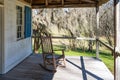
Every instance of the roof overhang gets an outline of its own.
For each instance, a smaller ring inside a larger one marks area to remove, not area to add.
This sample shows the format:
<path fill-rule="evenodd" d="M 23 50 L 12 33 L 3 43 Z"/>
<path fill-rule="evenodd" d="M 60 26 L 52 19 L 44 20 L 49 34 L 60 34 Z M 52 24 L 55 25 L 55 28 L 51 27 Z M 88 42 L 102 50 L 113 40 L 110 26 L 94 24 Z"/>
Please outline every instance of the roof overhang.
<path fill-rule="evenodd" d="M 110 0 L 20 0 L 23 1 L 30 3 L 32 6 L 32 8 L 59 8 L 64 7 L 62 8 L 68 7 L 66 8 L 71 7 L 94 7 L 97 5 L 95 4 L 101 5 L 109 1 Z"/>

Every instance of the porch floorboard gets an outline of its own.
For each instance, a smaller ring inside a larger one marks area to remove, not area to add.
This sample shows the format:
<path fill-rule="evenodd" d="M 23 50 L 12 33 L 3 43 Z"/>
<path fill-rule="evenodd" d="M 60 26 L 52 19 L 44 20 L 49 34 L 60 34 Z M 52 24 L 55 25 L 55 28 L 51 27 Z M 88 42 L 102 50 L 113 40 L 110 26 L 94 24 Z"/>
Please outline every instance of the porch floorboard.
<path fill-rule="evenodd" d="M 42 58 L 40 54 L 33 54 L 27 58 L 13 69 L 6 74 L 2 75 L 0 75 L 0 80 L 114 80 L 113 77 L 113 75 L 111 73 L 102 61 L 99 60 L 91 57 L 81 57 L 83 56 L 78 57 L 70 56 L 72 57 L 68 56 L 66 58 L 66 68 L 61 67 L 57 67 L 57 72 L 55 73 L 49 72 L 43 69 L 39 64 L 42 63 Z"/>

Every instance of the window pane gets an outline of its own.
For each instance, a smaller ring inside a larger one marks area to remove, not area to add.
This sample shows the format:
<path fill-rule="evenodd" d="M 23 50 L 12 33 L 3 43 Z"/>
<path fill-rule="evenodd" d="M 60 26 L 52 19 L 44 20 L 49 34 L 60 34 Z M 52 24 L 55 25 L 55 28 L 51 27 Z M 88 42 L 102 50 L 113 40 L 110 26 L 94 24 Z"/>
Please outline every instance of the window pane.
<path fill-rule="evenodd" d="M 22 29 L 23 25 L 22 27 L 23 24 L 22 19 L 23 21 L 23 16 L 22 7 L 18 6 L 16 6 L 16 8 L 17 14 L 16 12 L 17 16 L 16 22 L 17 24 L 17 39 L 21 39 L 23 34 L 21 33 L 23 32 Z"/>

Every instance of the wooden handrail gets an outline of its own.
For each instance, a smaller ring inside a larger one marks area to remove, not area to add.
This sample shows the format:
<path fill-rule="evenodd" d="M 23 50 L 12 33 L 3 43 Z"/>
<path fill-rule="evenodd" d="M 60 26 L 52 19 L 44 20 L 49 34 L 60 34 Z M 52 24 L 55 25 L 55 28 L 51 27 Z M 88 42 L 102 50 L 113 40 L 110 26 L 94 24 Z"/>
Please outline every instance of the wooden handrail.
<path fill-rule="evenodd" d="M 114 48 L 111 46 L 105 43 L 98 39 L 95 39 L 98 41 L 103 45 L 112 51 L 114 51 Z"/>
<path fill-rule="evenodd" d="M 69 36 L 62 37 L 54 36 L 50 38 L 55 39 L 69 39 L 82 40 L 89 40 L 94 41 L 95 40 L 100 42 L 98 43 L 100 43 L 106 47 L 110 50 L 112 51 L 112 55 L 113 55 L 114 49 L 115 48 L 105 43 L 98 39 L 92 38 L 80 37 L 67 37 Z M 40 38 L 40 36 L 32 36 L 32 38 Z M 120 56 L 120 54 L 119 54 L 116 52 L 117 55 Z M 48 37 L 43 37 L 46 38 Z"/>
<path fill-rule="evenodd" d="M 70 39 L 83 40 L 97 40 L 95 38 L 91 38 L 81 37 L 67 37 L 69 36 L 62 37 L 54 36 L 50 38 L 55 39 Z M 32 38 L 39 38 L 41 36 L 32 36 Z"/>
<path fill-rule="evenodd" d="M 80 37 L 75 38 L 78 40 L 97 40 L 94 38 L 92 38 Z"/>
<path fill-rule="evenodd" d="M 63 37 L 53 36 L 50 38 L 57 39 L 76 39 L 76 37 Z M 32 38 L 40 38 L 40 36 L 32 36 Z"/>

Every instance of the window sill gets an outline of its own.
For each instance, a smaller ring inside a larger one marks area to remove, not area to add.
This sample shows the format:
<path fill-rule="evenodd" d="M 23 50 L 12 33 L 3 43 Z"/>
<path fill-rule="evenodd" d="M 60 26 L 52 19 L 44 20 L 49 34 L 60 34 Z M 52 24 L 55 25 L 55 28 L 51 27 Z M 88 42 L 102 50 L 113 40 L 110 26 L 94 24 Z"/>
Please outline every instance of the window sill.
<path fill-rule="evenodd" d="M 19 41 L 24 39 L 26 38 L 21 38 L 19 39 L 16 40 Z"/>

